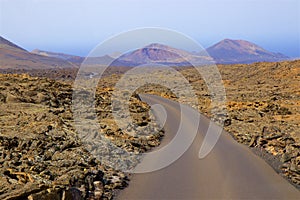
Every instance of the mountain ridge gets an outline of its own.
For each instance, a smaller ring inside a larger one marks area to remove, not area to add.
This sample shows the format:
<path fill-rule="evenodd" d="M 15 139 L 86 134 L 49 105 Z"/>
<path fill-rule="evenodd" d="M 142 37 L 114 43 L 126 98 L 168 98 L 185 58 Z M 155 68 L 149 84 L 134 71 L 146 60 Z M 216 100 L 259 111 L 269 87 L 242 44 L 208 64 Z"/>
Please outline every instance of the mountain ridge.
<path fill-rule="evenodd" d="M 12 48 L 16 50 L 26 51 L 27 52 L 25 49 L 15 44 L 4 38 L 0 36 L 0 48 L 8 47 Z"/>
<path fill-rule="evenodd" d="M 61 68 L 78 67 L 84 60 L 86 64 L 106 64 L 111 62 L 111 66 L 136 66 L 146 64 L 153 64 L 177 66 L 189 66 L 194 63 L 201 65 L 210 64 L 214 62 L 217 64 L 247 64 L 255 62 L 275 62 L 289 59 L 289 57 L 279 53 L 275 53 L 268 51 L 261 47 L 255 44 L 245 40 L 241 40 L 225 39 L 207 48 L 206 51 L 196 53 L 176 48 L 163 44 L 155 43 L 149 44 L 143 47 L 124 54 L 115 59 L 109 55 L 105 55 L 97 57 L 90 57 L 85 60 L 85 57 L 78 56 L 62 53 L 53 52 L 36 49 L 30 52 L 7 40 L 0 36 L 0 48 L 1 68 L 15 67 L 20 68 Z"/>
<path fill-rule="evenodd" d="M 73 63 L 57 58 L 49 57 L 41 55 L 34 54 L 15 44 L 11 42 L 0 36 L 0 69 L 27 69 L 25 70 L 32 69 L 44 69 L 67 68 L 71 68 L 78 67 Z"/>
<path fill-rule="evenodd" d="M 212 59 L 208 56 L 194 53 L 183 50 L 166 45 L 157 43 L 152 43 L 140 48 L 132 51 L 122 55 L 116 60 L 120 63 L 124 62 L 131 63 L 131 66 L 135 66 L 139 65 L 148 64 L 169 65 L 176 66 L 189 66 L 193 64 L 202 64 L 212 62 Z"/>
<path fill-rule="evenodd" d="M 234 64 L 236 63 L 247 64 L 255 62 L 271 62 L 285 60 L 290 58 L 280 53 L 275 53 L 268 51 L 261 47 L 251 42 L 244 40 L 239 40 L 225 39 L 207 48 L 206 50 L 210 56 L 214 58 L 215 62 L 219 64 Z"/>
<path fill-rule="evenodd" d="M 56 52 L 46 51 L 38 49 L 35 49 L 31 51 L 31 53 L 39 55 L 43 55 L 44 56 L 58 58 L 64 60 L 69 61 L 73 63 L 78 63 L 78 64 L 82 63 L 85 58 L 83 57 L 69 54 Z"/>

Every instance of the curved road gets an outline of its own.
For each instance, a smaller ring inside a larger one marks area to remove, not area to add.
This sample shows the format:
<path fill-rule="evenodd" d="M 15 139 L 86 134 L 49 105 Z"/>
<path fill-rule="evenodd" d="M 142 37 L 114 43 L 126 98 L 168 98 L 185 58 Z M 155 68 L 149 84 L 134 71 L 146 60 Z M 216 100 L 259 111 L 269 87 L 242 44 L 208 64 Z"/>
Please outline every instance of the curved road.
<path fill-rule="evenodd" d="M 117 195 L 116 199 L 121 200 L 187 200 L 210 199 L 280 199 L 284 200 L 293 199 L 299 199 L 300 192 L 272 169 L 267 163 L 257 156 L 252 153 L 246 146 L 239 144 L 231 138 L 229 134 L 223 131 L 218 141 L 212 151 L 203 159 L 198 159 L 199 150 L 206 132 L 210 123 L 209 119 L 200 114 L 194 109 L 192 114 L 180 116 L 180 104 L 154 95 L 141 95 L 142 100 L 151 105 L 159 104 L 164 107 L 167 115 L 165 127 L 166 134 L 162 141 L 161 147 L 168 144 L 173 138 L 177 132 L 180 120 L 184 120 L 186 134 L 188 135 L 192 129 L 188 123 L 193 120 L 195 115 L 200 115 L 200 125 L 196 136 L 192 144 L 188 149 L 178 160 L 167 167 L 154 172 L 135 174 L 131 178 L 129 186 L 123 190 Z M 213 125 L 217 128 L 217 125 Z"/>

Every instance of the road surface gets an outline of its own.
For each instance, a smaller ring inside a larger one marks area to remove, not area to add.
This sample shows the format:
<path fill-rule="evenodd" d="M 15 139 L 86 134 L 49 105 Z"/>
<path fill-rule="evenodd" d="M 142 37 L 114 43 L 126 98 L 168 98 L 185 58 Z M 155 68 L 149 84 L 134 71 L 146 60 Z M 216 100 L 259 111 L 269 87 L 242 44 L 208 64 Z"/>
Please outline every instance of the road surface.
<path fill-rule="evenodd" d="M 300 192 L 286 180 L 279 175 L 263 160 L 251 152 L 246 146 L 239 144 L 228 135 L 224 130 L 212 151 L 203 159 L 199 159 L 198 155 L 200 147 L 210 122 L 209 119 L 197 113 L 200 117 L 200 124 L 197 135 L 192 144 L 188 149 L 177 161 L 166 167 L 157 171 L 147 173 L 135 174 L 132 176 L 128 187 L 121 191 L 116 197 L 117 200 L 187 200 L 210 199 L 280 199 L 284 200 L 293 199 L 300 199 Z M 172 140 L 178 129 L 181 119 L 186 123 L 193 120 L 193 115 L 186 115 L 180 116 L 180 108 L 178 103 L 153 95 L 143 95 L 141 99 L 151 105 L 160 104 L 165 108 L 167 116 L 165 127 L 166 134 L 162 142 L 161 146 L 165 145 Z M 191 127 L 187 123 L 185 133 L 189 135 Z"/>

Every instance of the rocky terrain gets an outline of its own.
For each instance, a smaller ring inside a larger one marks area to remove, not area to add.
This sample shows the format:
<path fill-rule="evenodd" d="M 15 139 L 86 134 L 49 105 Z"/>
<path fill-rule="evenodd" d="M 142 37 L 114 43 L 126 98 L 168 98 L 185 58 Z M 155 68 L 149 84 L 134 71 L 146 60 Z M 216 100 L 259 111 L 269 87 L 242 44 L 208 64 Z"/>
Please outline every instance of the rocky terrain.
<path fill-rule="evenodd" d="M 227 99 L 226 105 L 228 114 L 225 118 L 224 128 L 239 142 L 247 145 L 257 153 L 265 158 L 274 168 L 279 173 L 288 179 L 299 188 L 300 186 L 300 91 L 299 87 L 300 83 L 300 60 L 292 61 L 269 63 L 240 64 L 232 65 L 218 65 L 226 91 Z M 192 83 L 199 97 L 200 106 L 199 111 L 211 117 L 210 108 L 210 95 L 206 89 L 205 82 L 197 77 L 195 70 L 189 69 L 181 71 Z"/>
<path fill-rule="evenodd" d="M 74 126 L 73 112 L 71 108 L 73 88 L 71 76 L 66 81 L 34 77 L 27 75 L 1 74 L 0 79 L 0 180 L 0 199 L 112 199 L 116 190 L 126 187 L 129 181 L 129 175 L 113 169 L 96 158 L 87 144 L 83 143 Z M 300 61 L 285 61 L 287 62 L 225 65 L 218 65 L 226 91 L 227 99 L 226 105 L 227 111 L 227 116 L 218 116 L 213 120 L 218 121 L 218 117 L 225 119 L 224 128 L 239 142 L 249 146 L 256 153 L 261 156 L 273 166 L 275 170 L 299 188 L 300 184 L 300 88 Z M 147 105 L 141 102 L 135 93 L 130 98 L 130 112 L 134 123 L 123 130 L 117 127 L 112 117 L 111 98 L 115 85 L 122 76 L 111 72 L 99 82 L 95 100 L 97 119 L 100 123 L 100 129 L 97 134 L 110 140 L 117 146 L 128 152 L 145 152 L 158 145 L 163 135 L 163 131 L 155 133 L 155 121 Z M 212 118 L 210 96 L 204 81 L 193 68 L 183 68 L 179 71 L 189 80 L 199 98 L 199 111 Z M 154 84 L 140 87 L 137 93 L 144 92 L 158 95 L 175 100 L 179 100 L 171 90 Z M 136 137 L 140 129 L 146 127 L 155 134 L 144 137 Z M 51 74 L 41 73 L 41 76 L 54 77 L 58 74 L 68 75 L 67 71 L 56 71 Z M 189 97 L 185 96 L 183 103 L 189 103 Z M 163 79 L 175 79 L 171 75 Z M 83 115 L 88 121 L 92 117 Z"/>
<path fill-rule="evenodd" d="M 246 66 L 236 66 L 231 69 L 235 71 L 229 72 L 229 66 L 224 67 L 224 72 L 228 71 L 227 78 L 220 66 L 222 75 L 226 83 L 228 101 L 227 105 L 229 112 L 229 118 L 230 120 L 226 129 L 233 134 L 236 139 L 240 142 L 245 143 L 252 147 L 262 148 L 271 154 L 279 158 L 282 164 L 280 173 L 287 177 L 295 184 L 300 187 L 300 91 L 299 87 L 300 83 L 300 61 L 293 61 L 291 62 L 269 63 L 257 63 Z M 230 72 L 237 75 L 234 79 L 227 79 Z M 240 67 L 243 67 L 243 75 L 238 72 Z"/>
<path fill-rule="evenodd" d="M 124 188 L 128 183 L 128 174 L 115 170 L 101 163 L 87 150 L 88 146 L 82 143 L 73 125 L 73 119 L 71 107 L 72 92 L 72 84 L 47 79 L 31 77 L 27 75 L 0 75 L 0 165 L 0 199 L 28 199 L 32 200 L 39 199 L 112 199 L 114 194 L 115 190 Z M 149 107 L 133 96 L 130 101 L 130 108 L 135 123 L 130 126 L 130 134 L 117 128 L 112 119 L 110 98 L 112 90 L 104 80 L 101 88 L 97 89 L 96 102 L 97 114 L 100 124 L 99 134 L 109 139 L 117 146 L 129 152 L 144 152 L 159 144 L 163 135 L 162 131 L 144 138 L 135 137 L 135 133 L 139 127 L 147 127 L 154 123 L 149 116 Z"/>

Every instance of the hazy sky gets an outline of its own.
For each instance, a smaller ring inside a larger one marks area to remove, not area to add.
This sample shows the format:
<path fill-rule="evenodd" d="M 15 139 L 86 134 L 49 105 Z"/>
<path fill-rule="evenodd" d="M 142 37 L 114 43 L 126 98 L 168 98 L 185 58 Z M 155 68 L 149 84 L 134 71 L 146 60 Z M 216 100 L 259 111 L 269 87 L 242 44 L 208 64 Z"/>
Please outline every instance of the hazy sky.
<path fill-rule="evenodd" d="M 176 30 L 193 38 L 203 46 L 207 47 L 225 38 L 249 40 L 271 51 L 280 52 L 293 57 L 300 57 L 300 0 L 0 0 L 0 35 L 29 50 L 38 49 L 81 55 L 87 55 L 90 50 L 105 39 L 121 32 L 140 27 L 162 27 Z"/>

